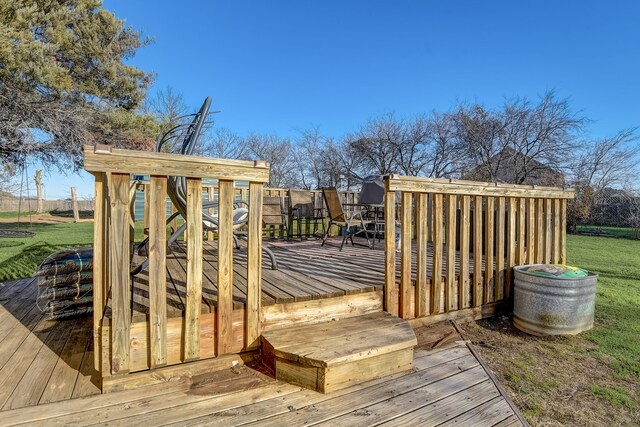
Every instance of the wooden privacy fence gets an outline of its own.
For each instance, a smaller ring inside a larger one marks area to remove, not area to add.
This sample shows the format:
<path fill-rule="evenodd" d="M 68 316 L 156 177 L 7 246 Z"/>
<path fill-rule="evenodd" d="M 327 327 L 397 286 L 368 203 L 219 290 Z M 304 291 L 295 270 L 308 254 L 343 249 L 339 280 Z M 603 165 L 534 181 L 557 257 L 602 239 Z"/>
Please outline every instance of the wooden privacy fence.
<path fill-rule="evenodd" d="M 125 373 L 212 357 L 257 346 L 260 333 L 261 289 L 261 225 L 263 186 L 269 179 L 269 166 L 264 162 L 251 162 L 115 149 L 104 146 L 84 146 L 84 166 L 95 178 L 94 273 L 94 333 L 95 367 L 105 376 Z M 167 181 L 170 176 L 186 176 L 186 219 L 188 226 L 186 244 L 186 295 L 182 318 L 167 318 L 166 276 L 166 225 Z M 131 201 L 135 187 L 130 180 L 130 173 L 151 175 L 147 200 L 149 244 L 148 290 L 149 312 L 145 319 L 131 318 L 131 267 L 133 226 Z M 203 265 L 202 178 L 219 179 L 218 239 L 217 302 L 214 313 L 201 314 Z M 234 197 L 234 181 L 249 181 L 248 194 L 249 210 L 247 254 L 247 295 L 245 309 L 234 311 L 232 302 L 233 254 L 232 204 Z"/>
<path fill-rule="evenodd" d="M 470 309 L 481 312 L 483 308 L 510 299 L 514 265 L 538 263 L 564 263 L 566 258 L 566 201 L 574 196 L 574 190 L 548 187 L 497 184 L 391 175 L 385 180 L 385 230 L 394 230 L 399 221 L 401 240 L 399 251 L 400 265 L 399 287 L 396 275 L 396 245 L 394 233 L 385 233 L 385 310 L 405 318 L 419 318 Z M 410 244 L 415 236 L 415 245 Z"/>

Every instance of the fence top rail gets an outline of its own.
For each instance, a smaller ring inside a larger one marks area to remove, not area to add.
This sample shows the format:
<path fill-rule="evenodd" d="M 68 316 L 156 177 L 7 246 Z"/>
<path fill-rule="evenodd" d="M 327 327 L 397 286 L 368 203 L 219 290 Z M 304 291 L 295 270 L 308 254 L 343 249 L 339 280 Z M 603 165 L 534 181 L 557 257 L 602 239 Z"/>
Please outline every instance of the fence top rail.
<path fill-rule="evenodd" d="M 104 172 L 145 174 L 167 176 L 184 176 L 192 178 L 212 178 L 265 183 L 269 181 L 269 163 L 260 160 L 250 161 L 211 158 L 197 156 L 119 149 L 104 145 L 83 145 L 84 169 L 92 173 Z"/>
<path fill-rule="evenodd" d="M 510 197 L 547 198 L 570 199 L 575 197 L 575 190 L 571 188 L 550 187 L 531 185 L 521 185 L 498 183 L 493 183 L 459 180 L 449 179 L 402 176 L 394 174 L 385 177 L 385 186 L 387 191 L 422 192 L 464 195 L 478 195 L 487 196 Z"/>

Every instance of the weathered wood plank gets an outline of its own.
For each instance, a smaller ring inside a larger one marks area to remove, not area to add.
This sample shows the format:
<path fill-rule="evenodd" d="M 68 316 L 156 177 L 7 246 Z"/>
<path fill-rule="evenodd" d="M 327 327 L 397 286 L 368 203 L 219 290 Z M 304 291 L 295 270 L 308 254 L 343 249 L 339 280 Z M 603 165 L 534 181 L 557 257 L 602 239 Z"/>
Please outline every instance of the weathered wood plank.
<path fill-rule="evenodd" d="M 536 232 L 535 228 L 536 224 L 535 219 L 536 203 L 536 199 L 531 197 L 528 201 L 527 222 L 527 243 L 526 247 L 527 255 L 527 259 L 529 264 L 535 264 L 535 258 Z"/>
<path fill-rule="evenodd" d="M 494 224 L 495 212 L 494 205 L 495 197 L 486 197 L 485 218 L 485 269 L 484 292 L 484 303 L 489 303 L 494 301 L 495 278 L 494 263 L 494 243 L 495 229 Z"/>
<path fill-rule="evenodd" d="M 552 249 L 552 214 L 553 216 L 552 207 L 552 199 L 545 199 L 545 209 L 544 218 L 545 216 L 544 233 L 545 238 L 544 245 L 544 263 L 548 264 L 551 263 Z"/>
<path fill-rule="evenodd" d="M 553 199 L 553 207 L 554 211 L 553 216 L 553 255 L 552 262 L 556 264 L 560 263 L 561 255 L 560 256 L 561 250 L 560 246 L 561 244 L 561 236 L 562 232 L 561 227 L 561 214 L 560 199 Z"/>
<path fill-rule="evenodd" d="M 418 193 L 416 196 L 417 200 L 416 205 L 416 234 L 417 238 L 416 245 L 416 273 L 415 296 L 415 317 L 420 317 L 428 315 L 430 307 L 429 302 L 430 294 L 427 285 L 428 233 L 427 224 L 427 219 L 428 211 L 427 207 L 428 195 L 425 193 Z"/>
<path fill-rule="evenodd" d="M 507 250 L 507 260 L 505 292 L 504 299 L 509 299 L 511 295 L 511 291 L 513 284 L 513 268 L 515 264 L 516 252 L 517 245 L 516 238 L 517 201 L 517 199 L 510 196 L 508 206 L 508 220 L 507 241 L 508 245 Z"/>
<path fill-rule="evenodd" d="M 248 232 L 247 255 L 247 292 L 245 346 L 251 348 L 258 345 L 258 341 L 261 333 L 260 326 L 262 267 L 262 217 L 263 185 L 260 183 L 250 183 L 249 194 L 249 211 Z"/>
<path fill-rule="evenodd" d="M 401 273 L 399 297 L 399 312 L 401 318 L 408 318 L 413 316 L 413 311 L 411 305 L 411 294 L 412 290 L 411 273 L 411 252 L 412 248 L 411 241 L 412 217 L 412 203 L 413 197 L 412 193 L 403 192 L 401 198 Z"/>
<path fill-rule="evenodd" d="M 228 180 L 259 182 L 265 183 L 269 181 L 269 165 L 262 161 L 250 161 L 223 159 L 166 153 L 117 149 L 106 146 L 99 146 L 85 145 L 83 148 L 84 168 L 90 172 L 134 173 L 156 175 L 185 176 L 196 178 L 224 177 Z"/>
<path fill-rule="evenodd" d="M 494 292 L 494 301 L 498 301 L 503 299 L 505 293 L 504 289 L 505 285 L 505 270 L 504 266 L 505 260 L 505 197 L 498 197 L 496 206 L 497 210 L 496 217 L 497 215 L 496 226 L 496 276 Z"/>
<path fill-rule="evenodd" d="M 466 195 L 495 196 L 512 197 L 540 197 L 563 198 L 573 198 L 575 191 L 572 189 L 565 189 L 554 187 L 545 187 L 529 185 L 519 185 L 499 183 L 484 183 L 480 182 L 437 178 L 430 178 L 402 176 L 391 174 L 388 179 L 388 191 L 426 192 L 431 193 Z"/>
<path fill-rule="evenodd" d="M 186 243 L 187 248 L 186 261 L 186 290 L 184 324 L 184 335 L 185 341 L 184 346 L 183 361 L 195 360 L 200 358 L 200 321 L 202 294 L 202 277 L 203 265 L 202 261 L 203 251 L 202 196 L 202 183 L 200 178 L 187 178 L 186 182 L 187 200 L 187 231 L 188 239 Z"/>
<path fill-rule="evenodd" d="M 232 215 L 233 211 L 234 193 L 233 181 L 219 180 L 219 218 L 218 241 L 218 286 L 217 327 L 216 331 L 217 337 L 217 355 L 225 354 L 231 352 L 232 332 L 232 315 L 233 307 L 232 303 L 233 293 L 233 231 L 232 226 L 233 220 Z"/>
<path fill-rule="evenodd" d="M 397 316 L 398 312 L 398 306 L 395 301 L 396 277 L 396 259 L 395 226 L 396 208 L 395 203 L 396 196 L 394 191 L 386 191 L 385 198 L 384 216 L 385 226 L 385 258 L 384 304 L 384 310 Z"/>
<path fill-rule="evenodd" d="M 103 294 L 105 286 L 104 280 L 105 262 L 104 254 L 105 250 L 105 205 L 107 201 L 106 176 L 103 172 L 95 174 L 94 197 L 94 248 L 93 271 L 93 314 L 94 348 L 99 350 L 101 347 L 101 340 L 99 335 L 104 309 L 104 298 Z M 102 365 L 101 358 L 101 351 L 95 351 L 94 356 L 94 365 L 99 368 Z"/>
<path fill-rule="evenodd" d="M 443 288 L 442 274 L 443 236 L 443 198 L 442 194 L 433 194 L 433 251 L 432 264 L 431 309 L 431 313 L 440 313 L 441 309 Z"/>
<path fill-rule="evenodd" d="M 518 217 L 517 226 L 518 240 L 517 255 L 516 264 L 521 265 L 526 264 L 526 245 L 525 241 L 526 225 L 526 200 L 523 196 L 518 199 Z"/>
<path fill-rule="evenodd" d="M 150 365 L 151 369 L 166 365 L 167 359 L 166 349 L 167 337 L 166 321 L 167 317 L 166 278 L 166 214 L 167 178 L 163 176 L 151 176 L 150 183 L 145 189 L 145 193 L 148 193 L 148 207 L 145 211 L 149 230 L 149 301 L 150 347 Z"/>
<path fill-rule="evenodd" d="M 561 206 L 560 223 L 561 221 L 560 230 L 560 264 L 566 264 L 566 240 L 567 218 L 567 201 L 563 199 L 561 202 Z"/>
<path fill-rule="evenodd" d="M 544 227 L 544 199 L 537 199 L 536 206 L 536 236 L 535 263 L 544 263 L 544 246 L 545 242 Z"/>
<path fill-rule="evenodd" d="M 130 300 L 131 296 L 129 278 L 130 253 L 129 194 L 129 184 L 130 178 L 129 174 L 120 174 L 112 173 L 109 182 L 109 192 L 111 205 L 110 216 L 110 233 L 109 248 L 110 254 L 109 273 L 112 280 L 111 289 L 111 313 L 113 326 L 111 332 L 111 374 L 127 373 L 129 369 L 130 329 L 131 315 Z"/>
<path fill-rule="evenodd" d="M 464 196 L 460 197 L 460 216 L 461 220 L 460 229 L 460 248 L 459 263 L 460 267 L 459 288 L 459 304 L 458 308 L 461 309 L 470 307 L 470 300 L 469 255 L 470 229 L 470 196 Z"/>
<path fill-rule="evenodd" d="M 482 271 L 483 251 L 483 241 L 482 237 L 483 233 L 483 205 L 482 196 L 474 196 L 474 221 L 473 225 L 474 231 L 474 250 L 473 248 L 474 258 L 473 287 L 473 306 L 478 307 L 482 304 L 482 299 L 483 275 Z"/>
<path fill-rule="evenodd" d="M 446 236 L 446 279 L 445 302 L 445 311 L 457 310 L 460 296 L 458 294 L 458 288 L 456 280 L 456 238 L 457 226 L 456 222 L 457 212 L 457 199 L 455 194 L 451 194 L 447 196 Z"/>

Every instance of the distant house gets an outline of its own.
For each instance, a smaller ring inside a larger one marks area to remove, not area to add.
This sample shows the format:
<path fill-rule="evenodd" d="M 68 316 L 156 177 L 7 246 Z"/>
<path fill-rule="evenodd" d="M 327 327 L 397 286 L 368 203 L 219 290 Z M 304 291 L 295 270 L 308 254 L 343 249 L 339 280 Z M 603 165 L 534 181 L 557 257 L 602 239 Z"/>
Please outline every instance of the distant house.
<path fill-rule="evenodd" d="M 462 176 L 462 179 L 469 180 L 489 182 L 493 181 L 507 183 L 547 186 L 563 186 L 565 182 L 564 174 L 532 158 L 510 148 L 506 148 L 488 160 L 488 161 L 478 166 L 468 173 Z M 524 175 L 524 180 L 520 179 Z"/>

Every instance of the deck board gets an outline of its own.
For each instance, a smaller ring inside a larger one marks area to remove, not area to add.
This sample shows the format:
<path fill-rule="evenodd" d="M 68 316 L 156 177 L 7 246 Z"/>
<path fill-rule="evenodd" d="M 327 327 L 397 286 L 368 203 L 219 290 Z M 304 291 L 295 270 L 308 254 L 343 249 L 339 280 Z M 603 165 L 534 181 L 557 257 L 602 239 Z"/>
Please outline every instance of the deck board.
<path fill-rule="evenodd" d="M 441 345 L 434 345 L 441 337 L 457 333 L 448 321 L 416 330 L 417 335 L 424 338 L 415 349 L 414 370 L 380 378 L 327 394 L 322 394 L 278 381 L 249 367 L 217 372 L 189 380 L 182 380 L 102 395 L 91 395 L 99 391 L 85 387 L 91 380 L 82 369 L 71 376 L 68 371 L 62 376 L 71 380 L 76 377 L 74 397 L 88 393 L 88 397 L 70 399 L 69 386 L 60 387 L 55 374 L 66 354 L 73 354 L 78 367 L 78 348 L 86 341 L 83 363 L 92 361 L 90 332 L 91 322 L 74 322 L 70 328 L 63 322 L 49 322 L 49 339 L 63 335 L 62 330 L 74 329 L 62 346 L 58 362 L 52 366 L 47 385 L 37 406 L 28 406 L 17 409 L 2 409 L 3 424 L 11 425 L 21 423 L 37 426 L 108 424 L 110 425 L 157 424 L 230 426 L 235 425 L 299 425 L 303 424 L 338 425 L 372 425 L 378 423 L 389 425 L 523 425 L 518 414 L 492 381 L 488 373 L 460 336 Z M 32 384 L 35 376 L 42 377 L 43 369 L 23 372 L 25 384 Z M 18 383 L 13 387 L 11 396 L 27 386 Z M 21 401 L 11 400 L 15 403 L 34 404 L 32 399 Z M 86 327 L 86 336 L 80 333 Z M 47 345 L 40 343 L 41 350 Z"/>

